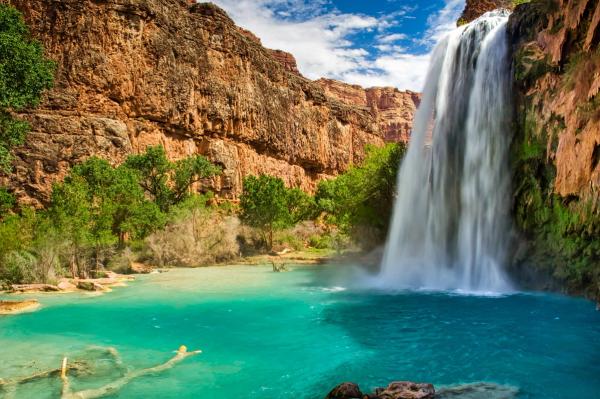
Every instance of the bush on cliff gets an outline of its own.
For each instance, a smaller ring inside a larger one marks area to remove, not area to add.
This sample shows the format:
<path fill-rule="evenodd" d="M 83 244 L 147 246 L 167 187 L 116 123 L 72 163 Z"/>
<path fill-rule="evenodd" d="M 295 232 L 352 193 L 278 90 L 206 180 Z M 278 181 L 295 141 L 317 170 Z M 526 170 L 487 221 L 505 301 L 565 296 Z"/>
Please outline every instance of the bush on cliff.
<path fill-rule="evenodd" d="M 51 87 L 53 80 L 54 63 L 45 58 L 42 45 L 31 38 L 22 16 L 16 9 L 8 5 L 0 4 L 0 171 L 9 172 L 11 168 L 12 158 L 10 152 L 12 147 L 22 144 L 29 129 L 28 123 L 14 117 L 13 113 L 38 104 L 43 91 Z"/>

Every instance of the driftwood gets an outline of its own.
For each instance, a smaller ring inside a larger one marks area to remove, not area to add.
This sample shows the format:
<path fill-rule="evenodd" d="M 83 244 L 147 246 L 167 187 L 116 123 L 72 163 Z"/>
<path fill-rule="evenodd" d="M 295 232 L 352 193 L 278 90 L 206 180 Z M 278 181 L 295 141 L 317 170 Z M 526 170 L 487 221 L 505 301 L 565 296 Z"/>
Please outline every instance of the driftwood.
<path fill-rule="evenodd" d="M 71 390 L 69 379 L 67 375 L 67 358 L 63 359 L 61 378 L 63 383 L 61 399 L 90 399 L 101 398 L 110 394 L 114 394 L 123 388 L 127 384 L 133 380 L 148 374 L 159 373 L 171 368 L 181 361 L 191 356 L 201 353 L 200 350 L 188 352 L 186 346 L 181 346 L 174 357 L 164 363 L 150 368 L 128 372 L 122 377 L 111 383 L 99 388 L 86 390 L 75 392 Z"/>
<path fill-rule="evenodd" d="M 0 390 L 4 392 L 5 399 L 14 399 L 19 385 L 21 385 L 43 379 L 60 377 L 62 381 L 61 399 L 90 399 L 101 398 L 117 392 L 133 380 L 149 374 L 160 373 L 173 367 L 178 363 L 187 358 L 202 353 L 198 350 L 189 352 L 185 346 L 181 346 L 173 357 L 164 363 L 153 367 L 139 370 L 127 371 L 123 365 L 121 358 L 117 350 L 113 348 L 99 348 L 109 354 L 113 359 L 118 369 L 124 373 L 124 375 L 112 382 L 99 388 L 79 391 L 72 391 L 68 374 L 72 372 L 91 374 L 91 370 L 86 363 L 81 361 L 69 362 L 67 358 L 63 358 L 62 363 L 60 368 L 42 371 L 29 376 L 6 380 L 0 379 Z"/>
<path fill-rule="evenodd" d="M 0 390 L 5 392 L 4 399 L 15 399 L 18 386 L 44 379 L 56 377 L 60 375 L 63 369 L 75 372 L 84 373 L 88 371 L 87 366 L 81 362 L 74 362 L 68 365 L 63 365 L 64 367 L 37 372 L 31 375 L 8 380 L 0 379 Z"/>

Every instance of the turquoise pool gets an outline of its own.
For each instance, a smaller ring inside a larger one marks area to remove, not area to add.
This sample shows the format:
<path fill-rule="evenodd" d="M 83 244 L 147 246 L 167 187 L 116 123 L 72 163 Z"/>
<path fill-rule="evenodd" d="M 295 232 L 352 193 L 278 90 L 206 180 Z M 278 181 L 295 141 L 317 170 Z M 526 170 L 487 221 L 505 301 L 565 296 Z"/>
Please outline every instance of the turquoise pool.
<path fill-rule="evenodd" d="M 236 266 L 178 270 L 142 277 L 137 281 L 100 297 L 75 294 L 37 296 L 44 306 L 37 312 L 0 318 L 0 379 L 31 374 L 35 370 L 59 366 L 63 355 L 72 359 L 93 357 L 94 347 L 114 347 L 122 354 L 124 364 L 131 369 L 146 368 L 166 361 L 181 344 L 204 350 L 202 354 L 188 359 L 164 373 L 134 380 L 112 398 L 286 398 L 303 399 L 322 398 L 337 382 L 356 381 L 366 390 L 399 379 L 431 382 L 438 387 L 481 382 L 499 384 L 498 397 L 514 397 L 543 399 L 600 398 L 600 315 L 587 300 L 548 294 L 519 294 L 497 297 L 464 296 L 447 293 L 388 293 L 350 288 L 333 268 L 299 267 L 288 273 L 274 273 L 267 267 Z M 94 358 L 97 374 L 71 379 L 75 388 L 97 387 L 116 377 L 111 361 L 100 354 Z M 59 398 L 61 381 L 54 379 L 23 385 L 15 398 Z"/>

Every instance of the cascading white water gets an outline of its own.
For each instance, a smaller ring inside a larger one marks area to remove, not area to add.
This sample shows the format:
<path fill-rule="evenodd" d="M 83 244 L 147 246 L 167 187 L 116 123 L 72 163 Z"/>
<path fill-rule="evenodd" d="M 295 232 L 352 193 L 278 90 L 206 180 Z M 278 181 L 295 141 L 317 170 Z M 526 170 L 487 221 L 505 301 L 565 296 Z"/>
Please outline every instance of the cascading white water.
<path fill-rule="evenodd" d="M 398 177 L 398 195 L 381 271 L 377 278 L 377 284 L 388 288 L 457 289 L 469 291 L 505 291 L 511 286 L 503 271 L 509 232 L 509 170 L 507 157 L 509 142 L 508 124 L 510 119 L 510 73 L 506 32 L 508 11 L 496 10 L 451 33 L 434 49 L 421 104 L 416 116 L 411 142 Z"/>

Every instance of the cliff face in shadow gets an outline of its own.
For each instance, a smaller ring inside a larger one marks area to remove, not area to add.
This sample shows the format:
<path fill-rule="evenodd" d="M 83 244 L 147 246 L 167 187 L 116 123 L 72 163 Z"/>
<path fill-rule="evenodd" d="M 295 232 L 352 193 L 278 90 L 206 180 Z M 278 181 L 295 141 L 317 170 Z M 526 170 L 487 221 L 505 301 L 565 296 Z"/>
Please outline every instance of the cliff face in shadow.
<path fill-rule="evenodd" d="M 365 144 L 381 145 L 387 140 L 406 139 L 418 95 L 386 89 L 403 100 L 389 102 L 387 94 L 371 93 L 372 102 L 351 103 L 332 95 L 319 83 L 301 77 L 292 54 L 264 48 L 256 36 L 236 26 L 223 10 L 209 3 L 195 4 L 182 0 L 3 0 L 22 11 L 35 37 L 44 44 L 48 56 L 58 63 L 56 84 L 40 107 L 21 115 L 33 125 L 26 144 L 17 150 L 15 172 L 2 179 L 11 186 L 22 203 L 42 204 L 47 200 L 53 182 L 62 178 L 74 164 L 94 155 L 119 163 L 129 154 L 143 151 L 147 146 L 162 144 L 171 158 L 176 159 L 197 153 L 203 154 L 224 168 L 224 173 L 212 182 L 212 187 L 221 197 L 234 198 L 240 193 L 243 177 L 250 174 L 268 173 L 283 178 L 287 185 L 311 191 L 319 179 L 339 173 L 363 158 Z M 385 111 L 369 104 L 384 104 Z"/>
<path fill-rule="evenodd" d="M 515 80 L 515 136 L 512 148 L 514 202 L 513 207 L 516 223 L 520 233 L 518 249 L 515 259 L 514 272 L 530 282 L 540 281 L 595 298 L 600 298 L 600 95 L 600 3 L 595 0 L 535 0 L 516 8 L 509 21 L 509 35 L 513 50 L 513 64 Z M 539 274 L 549 276 L 548 280 L 540 279 Z"/>

